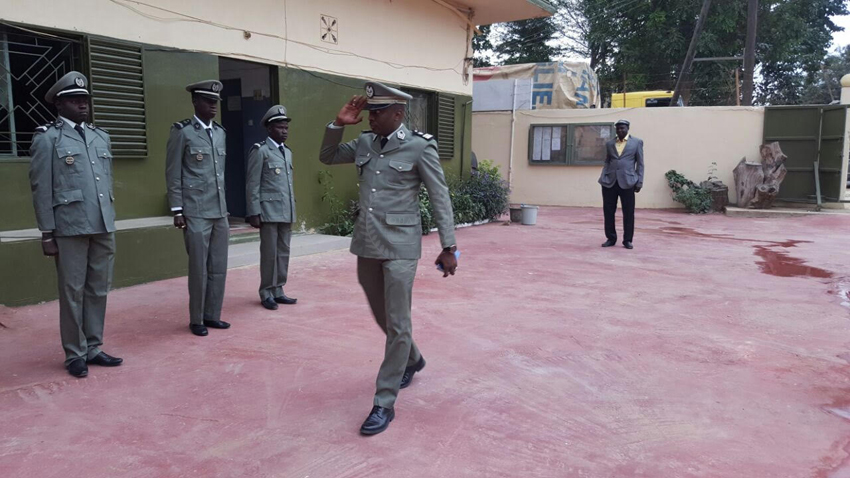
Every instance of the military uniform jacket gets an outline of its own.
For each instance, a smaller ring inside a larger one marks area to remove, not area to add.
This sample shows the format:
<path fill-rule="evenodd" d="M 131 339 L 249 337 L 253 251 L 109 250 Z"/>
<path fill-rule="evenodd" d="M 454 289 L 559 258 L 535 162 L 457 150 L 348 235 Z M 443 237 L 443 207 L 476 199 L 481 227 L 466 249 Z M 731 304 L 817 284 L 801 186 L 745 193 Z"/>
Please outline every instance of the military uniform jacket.
<path fill-rule="evenodd" d="M 598 182 L 606 188 L 611 188 L 617 182 L 622 189 L 629 189 L 633 187 L 642 187 L 644 178 L 644 166 L 643 141 L 636 137 L 630 136 L 621 155 L 617 153 L 615 140 L 606 141 L 606 160 L 600 178 Z"/>
<path fill-rule="evenodd" d="M 254 216 L 259 215 L 262 222 L 275 222 L 294 223 L 296 218 L 293 185 L 293 172 L 292 151 L 284 144 L 282 145 L 284 152 L 277 148 L 271 139 L 267 138 L 265 142 L 254 144 L 248 155 L 246 171 L 247 216 Z"/>
<path fill-rule="evenodd" d="M 449 194 L 437 150 L 437 143 L 431 135 L 411 132 L 404 126 L 390 137 L 383 151 L 378 136 L 371 132 L 364 132 L 355 140 L 340 145 L 344 130 L 333 128 L 329 125 L 326 129 L 319 159 L 325 164 L 355 163 L 359 177 L 359 213 L 355 226 L 350 252 L 361 257 L 379 259 L 419 259 L 421 255 L 421 240 L 422 232 L 419 205 L 420 183 L 427 188 L 443 247 L 449 247 L 455 244 L 453 213 Z"/>
<path fill-rule="evenodd" d="M 61 120 L 36 129 L 30 152 L 32 158 L 29 171 L 34 207 L 39 230 L 46 232 L 53 231 L 55 236 L 72 236 L 115 232 L 115 219 L 112 170 L 112 157 L 110 137 L 105 131 L 92 125 L 83 125 L 86 136 L 85 140 L 68 124 Z"/>
<path fill-rule="evenodd" d="M 202 125 L 196 118 L 173 123 L 167 145 L 166 170 L 166 183 L 170 208 L 182 208 L 184 216 L 212 219 L 226 217 L 227 213 L 225 191 L 226 131 L 213 120 L 212 129 L 212 141 Z"/>

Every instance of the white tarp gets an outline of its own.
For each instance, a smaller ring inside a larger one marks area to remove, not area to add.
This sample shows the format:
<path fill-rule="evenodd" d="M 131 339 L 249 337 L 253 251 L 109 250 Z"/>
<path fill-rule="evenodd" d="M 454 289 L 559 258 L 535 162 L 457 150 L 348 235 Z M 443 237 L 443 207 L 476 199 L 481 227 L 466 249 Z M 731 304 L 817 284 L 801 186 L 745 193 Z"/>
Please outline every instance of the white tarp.
<path fill-rule="evenodd" d="M 598 78 L 595 73 L 586 62 L 575 62 L 562 61 L 558 62 L 522 64 L 478 68 L 474 69 L 474 82 L 485 82 L 489 80 L 504 80 L 527 79 L 533 80 L 532 101 L 532 109 L 563 109 L 600 108 L 601 102 Z"/>

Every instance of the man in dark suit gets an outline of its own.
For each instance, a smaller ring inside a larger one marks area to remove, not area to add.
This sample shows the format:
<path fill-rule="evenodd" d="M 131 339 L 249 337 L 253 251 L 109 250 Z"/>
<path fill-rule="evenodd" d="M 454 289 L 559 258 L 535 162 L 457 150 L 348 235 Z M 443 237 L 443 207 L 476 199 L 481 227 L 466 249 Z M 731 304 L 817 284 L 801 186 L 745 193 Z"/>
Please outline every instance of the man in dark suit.
<path fill-rule="evenodd" d="M 644 172 L 643 140 L 629 135 L 630 122 L 620 119 L 615 125 L 617 138 L 606 143 L 607 157 L 599 181 L 602 186 L 606 241 L 601 247 L 610 247 L 615 245 L 617 241 L 617 235 L 615 225 L 615 216 L 618 198 L 622 202 L 624 229 L 623 247 L 633 249 L 635 194 L 639 192 L 643 186 Z"/>

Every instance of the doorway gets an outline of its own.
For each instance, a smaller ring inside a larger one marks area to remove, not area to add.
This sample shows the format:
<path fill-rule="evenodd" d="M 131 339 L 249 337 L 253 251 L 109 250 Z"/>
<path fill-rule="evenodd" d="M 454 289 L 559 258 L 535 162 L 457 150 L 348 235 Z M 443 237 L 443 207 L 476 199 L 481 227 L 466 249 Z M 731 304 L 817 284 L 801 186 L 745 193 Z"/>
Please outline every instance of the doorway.
<path fill-rule="evenodd" d="M 231 218 L 244 218 L 246 214 L 246 164 L 247 154 L 252 144 L 265 140 L 267 132 L 260 124 L 260 119 L 276 101 L 277 89 L 270 86 L 276 84 L 276 68 L 263 64 L 226 58 L 219 58 L 219 79 L 224 85 L 221 104 L 221 116 L 222 124 L 227 132 L 227 155 L 225 171 L 226 201 Z"/>

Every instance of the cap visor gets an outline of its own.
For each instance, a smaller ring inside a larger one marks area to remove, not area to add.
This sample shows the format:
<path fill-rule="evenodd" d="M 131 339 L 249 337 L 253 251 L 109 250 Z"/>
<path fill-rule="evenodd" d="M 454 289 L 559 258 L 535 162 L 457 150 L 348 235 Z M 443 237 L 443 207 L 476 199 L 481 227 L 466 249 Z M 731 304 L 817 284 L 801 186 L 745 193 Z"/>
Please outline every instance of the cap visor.
<path fill-rule="evenodd" d="M 78 96 L 82 95 L 89 96 L 90 94 L 87 89 L 82 88 L 78 88 L 80 89 L 75 89 L 65 90 L 58 92 L 54 95 L 54 98 L 65 96 Z"/>
<path fill-rule="evenodd" d="M 198 90 L 196 90 L 192 92 L 192 93 L 215 99 L 217 100 L 221 100 L 220 94 L 216 93 Z"/>
<path fill-rule="evenodd" d="M 394 104 L 367 104 L 364 109 L 370 111 L 375 111 L 385 109 L 393 105 Z"/>

